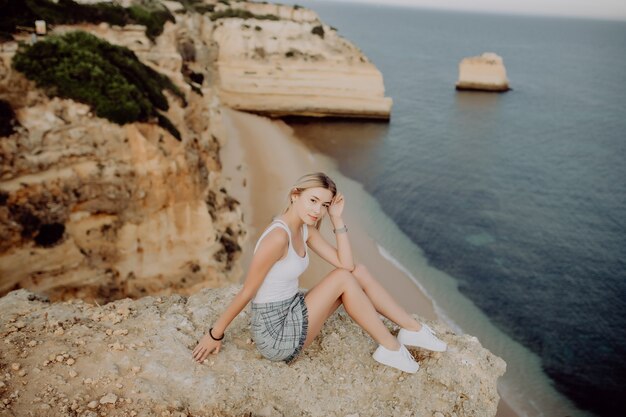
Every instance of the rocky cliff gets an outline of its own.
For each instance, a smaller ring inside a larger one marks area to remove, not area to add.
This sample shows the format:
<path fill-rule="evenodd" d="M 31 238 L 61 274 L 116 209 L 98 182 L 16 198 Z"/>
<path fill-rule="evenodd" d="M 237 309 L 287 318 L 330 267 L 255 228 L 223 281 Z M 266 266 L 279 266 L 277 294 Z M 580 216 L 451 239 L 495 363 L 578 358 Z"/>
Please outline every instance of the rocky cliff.
<path fill-rule="evenodd" d="M 54 299 L 81 297 L 105 302 L 112 299 L 153 294 L 194 292 L 198 287 L 225 285 L 240 274 L 236 261 L 245 232 L 238 203 L 228 195 L 222 184 L 219 156 L 219 110 L 209 84 L 194 83 L 189 77 L 208 77 L 212 58 L 205 27 L 211 20 L 195 15 L 177 15 L 177 24 L 168 23 L 154 44 L 146 37 L 143 26 L 112 27 L 107 24 L 91 25 L 55 26 L 53 34 L 81 29 L 117 45 L 128 47 L 142 62 L 170 78 L 184 94 L 184 100 L 167 93 L 169 108 L 166 115 L 180 133 L 180 141 L 155 123 L 130 123 L 119 125 L 94 116 L 89 106 L 67 99 L 51 98 L 10 66 L 17 47 L 15 41 L 2 44 L 0 67 L 0 97 L 12 106 L 18 125 L 14 133 L 0 140 L 0 294 L 21 287 L 43 291 Z"/>
<path fill-rule="evenodd" d="M 292 115 L 354 117 L 389 119 L 392 101 L 384 95 L 384 86 L 381 73 L 360 50 L 337 34 L 336 30 L 322 23 L 314 11 L 306 9 L 279 5 L 238 2 L 227 6 L 220 4 L 215 10 L 236 15 L 232 10 L 247 11 L 249 18 L 229 18 L 217 19 L 213 37 L 219 48 L 216 65 L 220 100 L 226 105 L 232 108 L 274 116 Z"/>
<path fill-rule="evenodd" d="M 260 356 L 250 338 L 249 327 L 250 311 L 246 308 L 229 327 L 221 352 L 198 364 L 192 360 L 191 351 L 210 323 L 222 312 L 240 286 L 232 286 L 220 289 L 205 289 L 190 297 L 175 295 L 157 298 L 149 296 L 135 301 L 126 299 L 99 306 L 77 301 L 50 303 L 33 293 L 23 290 L 14 291 L 0 299 L 0 332 L 4 343 L 0 344 L 0 415 L 153 416 L 408 416 L 433 417 L 491 416 L 495 414 L 498 398 L 495 381 L 505 370 L 505 363 L 482 347 L 476 338 L 466 335 L 457 335 L 439 323 L 428 323 L 449 344 L 449 351 L 441 354 L 412 349 L 421 366 L 417 374 L 407 374 L 378 364 L 370 357 L 376 345 L 340 308 L 327 322 L 317 340 L 290 365 L 268 361 Z M 385 323 L 394 332 L 390 322 Z"/>

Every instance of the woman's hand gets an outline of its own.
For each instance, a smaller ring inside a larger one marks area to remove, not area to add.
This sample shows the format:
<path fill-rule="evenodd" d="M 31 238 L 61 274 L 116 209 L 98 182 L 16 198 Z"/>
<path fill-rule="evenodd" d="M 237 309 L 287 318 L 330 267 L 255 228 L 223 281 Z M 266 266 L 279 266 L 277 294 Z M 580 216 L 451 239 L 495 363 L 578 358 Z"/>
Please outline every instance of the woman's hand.
<path fill-rule="evenodd" d="M 344 200 L 343 196 L 344 195 L 339 192 L 337 192 L 331 203 L 329 208 L 328 209 L 328 213 L 330 217 L 340 217 L 342 214 L 344 206 Z"/>
<path fill-rule="evenodd" d="M 214 354 L 218 354 L 221 347 L 222 342 L 214 340 L 207 332 L 200 341 L 196 347 L 193 351 L 193 357 L 197 362 L 201 363 L 207 358 L 210 353 L 214 351 Z"/>

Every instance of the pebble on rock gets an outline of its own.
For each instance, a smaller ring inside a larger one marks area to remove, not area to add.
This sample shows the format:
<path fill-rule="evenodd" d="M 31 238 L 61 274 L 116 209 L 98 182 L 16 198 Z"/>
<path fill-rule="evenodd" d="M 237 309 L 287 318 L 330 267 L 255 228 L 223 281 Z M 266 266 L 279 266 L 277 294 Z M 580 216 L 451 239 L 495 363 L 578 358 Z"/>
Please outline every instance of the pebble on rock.
<path fill-rule="evenodd" d="M 116 400 L 117 402 L 117 397 L 116 395 L 112 393 L 108 393 L 100 399 L 100 404 L 115 404 Z"/>

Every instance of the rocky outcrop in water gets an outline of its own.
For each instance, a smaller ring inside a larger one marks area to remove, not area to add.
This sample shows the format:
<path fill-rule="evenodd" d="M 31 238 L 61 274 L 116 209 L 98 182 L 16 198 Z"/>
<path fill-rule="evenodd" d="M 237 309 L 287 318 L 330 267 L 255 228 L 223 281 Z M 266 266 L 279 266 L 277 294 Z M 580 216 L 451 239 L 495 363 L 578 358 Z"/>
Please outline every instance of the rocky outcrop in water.
<path fill-rule="evenodd" d="M 504 92 L 510 89 L 503 61 L 501 57 L 494 53 L 487 52 L 479 56 L 464 58 L 459 65 L 459 79 L 456 85 L 456 90 L 474 90 L 483 91 Z"/>
<path fill-rule="evenodd" d="M 260 356 L 250 338 L 249 326 L 250 314 L 248 307 L 229 326 L 221 352 L 200 365 L 192 360 L 191 352 L 197 341 L 227 305 L 240 287 L 232 286 L 221 289 L 205 289 L 192 296 L 145 297 L 135 301 L 126 298 L 99 307 L 79 300 L 50 304 L 36 294 L 23 290 L 15 291 L 0 299 L 0 333 L 4 342 L 0 345 L 0 415 L 95 416 L 105 413 L 109 416 L 342 416 L 494 416 L 498 401 L 496 380 L 505 370 L 504 362 L 482 347 L 476 338 L 466 335 L 457 335 L 441 324 L 427 323 L 448 343 L 449 352 L 439 353 L 411 350 L 422 366 L 416 374 L 408 374 L 379 364 L 370 357 L 377 344 L 340 308 L 325 324 L 319 337 L 292 365 L 268 361 Z"/>

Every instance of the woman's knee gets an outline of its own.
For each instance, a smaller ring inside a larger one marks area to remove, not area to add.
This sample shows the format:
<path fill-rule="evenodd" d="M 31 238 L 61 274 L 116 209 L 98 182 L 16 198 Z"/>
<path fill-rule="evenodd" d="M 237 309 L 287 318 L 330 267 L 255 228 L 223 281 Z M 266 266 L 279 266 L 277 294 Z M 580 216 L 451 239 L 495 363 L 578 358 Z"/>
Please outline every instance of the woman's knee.
<path fill-rule="evenodd" d="M 336 282 L 343 287 L 354 285 L 359 285 L 359 284 L 355 276 L 350 272 L 345 269 L 337 268 L 329 274 L 328 278 Z"/>
<path fill-rule="evenodd" d="M 353 275 L 357 276 L 361 276 L 369 273 L 369 272 L 365 266 L 363 264 L 357 263 L 355 266 L 354 270 L 352 272 Z"/>

